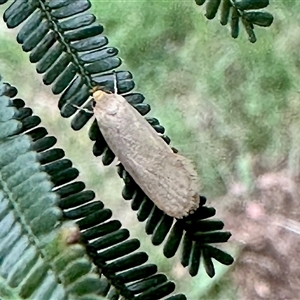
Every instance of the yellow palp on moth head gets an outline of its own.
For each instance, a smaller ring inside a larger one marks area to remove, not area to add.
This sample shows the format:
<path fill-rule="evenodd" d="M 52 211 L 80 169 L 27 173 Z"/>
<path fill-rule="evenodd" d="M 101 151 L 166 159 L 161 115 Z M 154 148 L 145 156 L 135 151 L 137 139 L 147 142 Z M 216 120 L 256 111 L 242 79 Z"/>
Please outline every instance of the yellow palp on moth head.
<path fill-rule="evenodd" d="M 99 86 L 94 86 L 96 87 L 93 87 L 90 91 L 93 97 L 96 102 L 100 101 L 103 96 L 104 96 L 105 92 L 102 90 L 101 89 Z"/>
<path fill-rule="evenodd" d="M 89 91 L 91 92 L 93 97 L 95 101 L 96 102 L 100 101 L 104 95 L 108 94 L 109 93 L 104 90 L 105 87 L 95 86 Z"/>
<path fill-rule="evenodd" d="M 98 90 L 99 90 L 100 87 L 98 86 L 94 86 L 88 91 L 92 94 Z"/>
<path fill-rule="evenodd" d="M 93 95 L 94 100 L 97 102 L 101 101 L 101 100 L 106 93 L 104 91 L 98 90 L 94 92 Z"/>

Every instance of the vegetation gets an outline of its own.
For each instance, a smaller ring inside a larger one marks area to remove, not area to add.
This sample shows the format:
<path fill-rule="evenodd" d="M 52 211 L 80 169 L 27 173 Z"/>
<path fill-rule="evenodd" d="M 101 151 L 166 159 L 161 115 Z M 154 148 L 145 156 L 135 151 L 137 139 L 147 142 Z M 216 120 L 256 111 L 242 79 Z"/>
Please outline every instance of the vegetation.
<path fill-rule="evenodd" d="M 295 180 L 299 175 L 299 137 L 298 130 L 300 123 L 299 112 L 300 106 L 298 84 L 300 78 L 298 53 L 300 26 L 299 22 L 300 2 L 295 0 L 285 1 L 273 0 L 268 8 L 275 18 L 270 29 L 256 28 L 258 40 L 255 44 L 248 43 L 246 34 L 242 33 L 238 39 L 231 39 L 228 33 L 229 28 L 220 26 L 217 20 L 207 21 L 203 15 L 204 10 L 192 1 L 147 1 L 93 0 L 92 11 L 104 26 L 111 45 L 117 47 L 124 62 L 122 69 L 130 70 L 133 74 L 139 91 L 143 93 L 153 109 L 150 114 L 158 118 L 172 140 L 172 145 L 195 162 L 199 171 L 202 185 L 201 193 L 222 210 L 236 205 L 236 200 L 227 201 L 233 183 L 238 182 L 246 187 L 245 201 L 255 192 L 255 180 L 260 174 L 274 171 L 284 166 Z M 152 246 L 144 235 L 142 226 L 136 226 L 136 221 L 127 204 L 119 201 L 121 185 L 112 169 L 101 169 L 106 176 L 114 177 L 114 181 L 99 182 L 95 180 L 99 167 L 92 162 L 86 162 L 85 153 L 90 152 L 91 144 L 86 137 L 86 132 L 81 132 L 72 140 L 62 137 L 59 141 L 78 165 L 88 182 L 114 211 L 114 215 L 132 228 L 133 235 L 141 237 L 147 249 L 160 265 L 161 269 L 179 282 L 177 290 L 185 292 L 189 299 L 236 299 L 235 288 L 231 279 L 221 277 L 229 268 L 221 266 L 214 281 L 200 274 L 194 278 L 187 278 L 179 262 L 162 260 L 161 252 Z M 8 35 L 1 24 L 0 69 L 6 80 L 18 86 L 27 99 L 32 99 L 31 105 L 42 118 L 44 123 L 56 134 L 67 127 L 67 121 L 59 118 L 55 99 L 41 84 L 41 79 L 28 64 L 26 54 L 22 54 L 12 35 Z M 13 57 L 7 53 L 17 53 Z"/>

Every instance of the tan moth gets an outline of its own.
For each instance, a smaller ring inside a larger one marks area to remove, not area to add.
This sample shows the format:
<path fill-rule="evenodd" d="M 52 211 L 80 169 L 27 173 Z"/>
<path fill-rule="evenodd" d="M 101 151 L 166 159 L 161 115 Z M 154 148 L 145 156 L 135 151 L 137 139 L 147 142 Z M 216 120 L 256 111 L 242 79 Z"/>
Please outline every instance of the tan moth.
<path fill-rule="evenodd" d="M 147 121 L 127 102 L 125 98 L 116 93 L 110 94 L 103 91 L 93 89 L 93 97 L 95 101 L 94 113 L 99 127 L 108 145 L 127 171 L 142 190 L 157 206 L 160 209 L 170 216 L 177 218 L 181 218 L 196 210 L 199 205 L 198 180 L 198 176 L 193 165 L 190 160 L 178 154 L 173 152 Z"/>

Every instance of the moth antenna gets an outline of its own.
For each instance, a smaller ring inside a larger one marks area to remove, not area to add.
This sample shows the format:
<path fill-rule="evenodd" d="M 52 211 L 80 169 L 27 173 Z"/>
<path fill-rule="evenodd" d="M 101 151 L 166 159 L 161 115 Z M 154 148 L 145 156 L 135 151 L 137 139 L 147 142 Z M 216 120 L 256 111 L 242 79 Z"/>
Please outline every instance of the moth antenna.
<path fill-rule="evenodd" d="M 83 111 L 87 113 L 93 114 L 95 112 L 88 110 L 90 109 L 80 107 L 74 104 L 68 104 L 78 109 L 79 110 Z"/>
<path fill-rule="evenodd" d="M 117 76 L 115 70 L 113 71 L 114 77 L 114 94 L 117 94 L 118 93 L 117 82 Z"/>

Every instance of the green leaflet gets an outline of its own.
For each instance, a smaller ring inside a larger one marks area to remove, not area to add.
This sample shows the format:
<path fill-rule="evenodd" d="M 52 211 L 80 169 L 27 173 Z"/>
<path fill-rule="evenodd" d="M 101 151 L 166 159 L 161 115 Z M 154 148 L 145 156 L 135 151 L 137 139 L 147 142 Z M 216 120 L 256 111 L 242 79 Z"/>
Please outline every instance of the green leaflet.
<path fill-rule="evenodd" d="M 206 13 L 205 15 L 207 19 L 213 19 L 216 15 L 220 5 L 221 1 L 222 0 L 211 0 L 207 2 L 206 9 Z"/>
<path fill-rule="evenodd" d="M 208 19 L 213 19 L 216 15 L 219 9 L 220 11 L 220 21 L 221 25 L 226 25 L 229 19 L 231 19 L 230 25 L 231 29 L 231 35 L 233 38 L 237 38 L 239 34 L 239 24 L 240 18 L 251 43 L 256 43 L 256 37 L 254 31 L 254 25 L 268 27 L 272 24 L 274 18 L 271 14 L 267 12 L 257 11 L 252 11 L 255 9 L 259 9 L 267 7 L 269 4 L 269 0 L 202 0 L 195 0 L 197 5 L 202 5 L 206 2 L 205 11 L 206 9 L 205 17 Z"/>
<path fill-rule="evenodd" d="M 22 122 L 15 119 L 17 110 L 10 99 L 4 95 L 6 91 L 6 85 L 0 82 L 0 148 L 0 295 L 0 299 L 66 299 L 82 299 L 104 299 L 97 295 L 101 284 L 99 277 L 92 269 L 92 264 L 86 253 L 85 248 L 78 244 L 78 227 L 73 221 L 69 222 L 62 221 L 62 211 L 57 206 L 58 196 L 51 191 L 53 186 L 48 175 L 42 172 L 37 153 L 31 150 L 33 142 L 29 135 L 25 134 L 18 135 L 17 132 L 23 127 Z M 87 284 L 91 285 L 90 290 L 85 289 Z M 63 266 L 58 262 L 63 260 Z"/>
<path fill-rule="evenodd" d="M 233 0 L 235 7 L 241 10 L 246 10 L 259 9 L 267 7 L 269 4 L 269 0 Z"/>
<path fill-rule="evenodd" d="M 243 15 L 244 18 L 249 22 L 256 25 L 264 27 L 269 27 L 272 23 L 274 19 L 272 15 L 270 13 L 266 12 L 252 11 L 254 12 L 245 12 Z"/>

